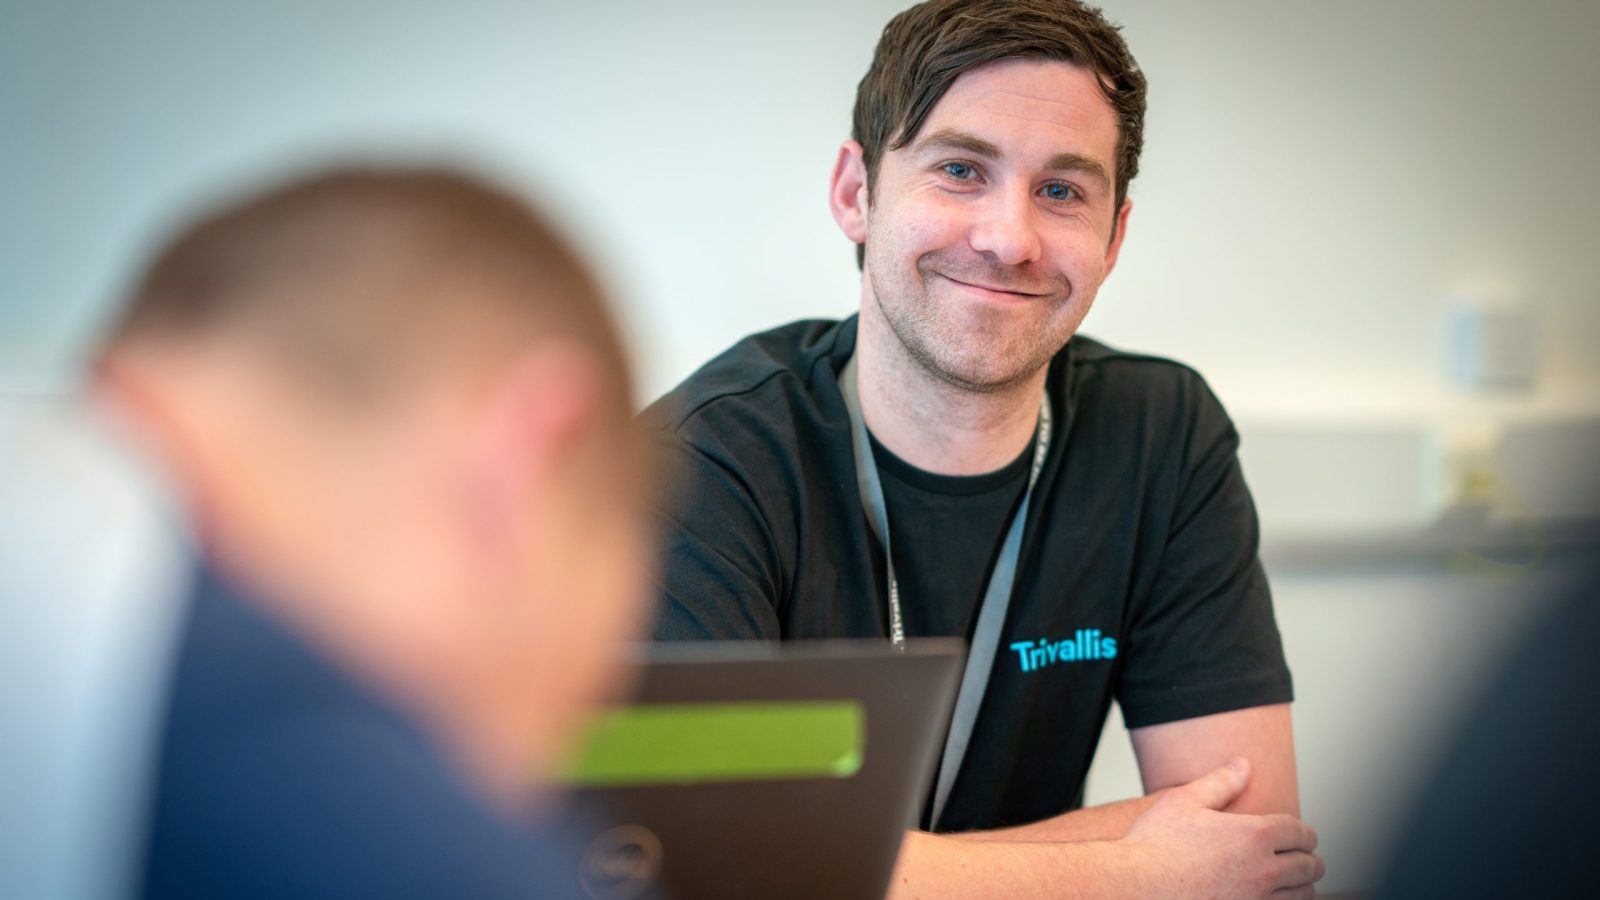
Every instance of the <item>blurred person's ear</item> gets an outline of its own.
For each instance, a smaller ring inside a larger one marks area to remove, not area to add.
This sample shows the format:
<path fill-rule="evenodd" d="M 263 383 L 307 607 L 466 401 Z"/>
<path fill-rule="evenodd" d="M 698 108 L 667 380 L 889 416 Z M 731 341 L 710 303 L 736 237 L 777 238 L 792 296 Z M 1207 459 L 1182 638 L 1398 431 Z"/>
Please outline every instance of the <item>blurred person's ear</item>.
<path fill-rule="evenodd" d="M 206 454 L 201 444 L 211 437 L 188 421 L 181 397 L 173 390 L 184 382 L 181 363 L 195 349 L 179 340 L 158 341 L 148 338 L 97 354 L 90 369 L 90 388 L 95 399 L 128 438 L 163 465 L 165 475 L 182 494 L 192 520 L 191 527 L 201 534 L 209 533 L 216 500 L 206 470 Z"/>
<path fill-rule="evenodd" d="M 531 510 L 548 501 L 550 492 L 558 489 L 576 455 L 582 452 L 603 413 L 602 370 L 592 351 L 574 342 L 550 341 L 524 351 L 493 376 L 480 404 L 472 411 L 464 471 L 463 500 L 472 535 L 489 554 L 514 554 L 522 551 L 522 530 Z"/>
<path fill-rule="evenodd" d="M 581 344 L 551 340 L 526 350 L 481 383 L 458 431 L 460 456 L 452 501 L 462 519 L 454 528 L 463 545 L 467 602 L 451 605 L 471 643 L 467 666 L 479 673 L 477 696 L 494 745 L 488 748 L 502 784 L 537 781 L 552 772 L 582 722 L 583 712 L 618 689 L 620 643 L 634 635 L 643 609 L 642 552 L 632 530 L 635 511 L 626 477 L 606 467 L 626 463 L 626 454 L 605 444 L 617 430 L 606 426 L 625 420 L 601 357 Z"/>

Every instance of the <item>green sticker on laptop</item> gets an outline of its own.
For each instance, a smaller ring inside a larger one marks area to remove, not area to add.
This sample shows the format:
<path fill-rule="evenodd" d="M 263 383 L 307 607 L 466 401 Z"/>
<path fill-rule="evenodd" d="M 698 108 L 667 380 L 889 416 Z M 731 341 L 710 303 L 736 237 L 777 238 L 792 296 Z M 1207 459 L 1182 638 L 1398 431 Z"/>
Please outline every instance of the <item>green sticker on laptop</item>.
<path fill-rule="evenodd" d="M 559 778 L 570 786 L 603 787 L 788 779 L 849 778 L 861 768 L 865 733 L 864 710 L 859 702 L 846 700 L 670 704 L 651 704 L 611 709 L 599 715 Z"/>

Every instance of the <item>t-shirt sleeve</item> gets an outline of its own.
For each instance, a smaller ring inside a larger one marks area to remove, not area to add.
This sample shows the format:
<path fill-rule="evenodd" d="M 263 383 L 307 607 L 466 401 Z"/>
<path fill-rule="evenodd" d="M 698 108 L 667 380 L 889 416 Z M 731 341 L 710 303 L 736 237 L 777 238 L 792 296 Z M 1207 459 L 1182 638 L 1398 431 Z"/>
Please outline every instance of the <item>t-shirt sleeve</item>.
<path fill-rule="evenodd" d="M 658 441 L 671 489 L 655 506 L 662 555 L 659 582 L 659 606 L 654 631 L 655 640 L 777 640 L 780 636 L 778 609 L 782 582 L 780 556 L 759 500 L 758 488 L 720 448 L 697 445 L 675 431 L 657 430 Z"/>
<path fill-rule="evenodd" d="M 1117 690 L 1127 726 L 1133 728 L 1292 700 L 1292 685 L 1275 620 L 1267 580 L 1259 559 L 1259 529 L 1255 509 L 1238 460 L 1238 435 L 1221 405 L 1197 374 L 1187 373 L 1179 419 L 1189 433 L 1174 444 L 1179 450 L 1176 492 L 1152 588 L 1135 613 Z"/>

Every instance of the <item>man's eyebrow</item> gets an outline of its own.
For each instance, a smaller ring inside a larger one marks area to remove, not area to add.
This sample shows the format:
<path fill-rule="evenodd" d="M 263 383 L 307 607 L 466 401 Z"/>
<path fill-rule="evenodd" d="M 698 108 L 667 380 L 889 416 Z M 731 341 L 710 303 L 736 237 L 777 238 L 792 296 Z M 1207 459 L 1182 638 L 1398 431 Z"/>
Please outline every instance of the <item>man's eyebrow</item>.
<path fill-rule="evenodd" d="M 1109 185 L 1111 180 L 1106 167 L 1099 160 L 1070 152 L 1063 152 L 1052 156 L 1045 166 L 1047 170 L 1070 170 L 1082 172 L 1105 185 Z"/>
<path fill-rule="evenodd" d="M 949 149 L 962 151 L 991 160 L 1000 160 L 1004 155 L 996 145 L 973 135 L 951 129 L 940 129 L 929 134 L 917 142 L 912 152 L 919 152 L 930 149 Z M 1054 154 L 1046 163 L 1046 170 L 1065 170 L 1082 172 L 1106 185 L 1111 183 L 1110 175 L 1104 163 L 1091 157 L 1069 152 Z"/>
<path fill-rule="evenodd" d="M 992 160 L 999 160 L 1003 155 L 997 146 L 978 137 L 951 129 L 941 129 L 931 133 L 917 142 L 913 152 L 918 152 L 931 148 L 942 148 L 960 150 Z"/>

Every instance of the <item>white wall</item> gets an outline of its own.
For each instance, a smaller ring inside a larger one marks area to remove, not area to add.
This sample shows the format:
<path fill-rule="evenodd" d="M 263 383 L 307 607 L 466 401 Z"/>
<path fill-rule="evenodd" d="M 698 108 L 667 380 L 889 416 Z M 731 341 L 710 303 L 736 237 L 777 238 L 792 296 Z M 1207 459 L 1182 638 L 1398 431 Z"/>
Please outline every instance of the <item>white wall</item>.
<path fill-rule="evenodd" d="M 167 3 L 154 10 L 131 4 L 38 3 L 6 14 L 19 27 L 0 27 L 0 81 L 6 126 L 0 235 L 0 354 L 16 380 L 37 380 L 74 351 L 152 235 L 199 196 L 293 161 L 364 154 L 466 157 L 537 193 L 578 234 L 619 294 L 639 347 L 644 391 L 657 394 L 736 336 L 785 318 L 847 312 L 853 298 L 853 258 L 829 220 L 822 193 L 833 152 L 848 123 L 849 99 L 885 14 L 865 4 L 837 2 L 832 10 L 738 3 L 414 3 L 290 1 L 270 4 Z"/>
<path fill-rule="evenodd" d="M 782 320 L 848 312 L 855 298 L 852 256 L 825 211 L 824 182 L 878 30 L 900 0 L 832 0 L 803 4 L 700 0 L 655 3 L 285 1 L 268 4 L 7 1 L 0 40 L 0 372 L 15 386 L 71 356 L 153 235 L 199 197 L 296 160 L 371 150 L 400 155 L 441 151 L 486 161 L 559 211 L 602 265 L 626 307 L 642 360 L 641 387 L 654 395 L 741 334 Z M 1550 381 L 1568 394 L 1600 377 L 1600 356 L 1587 349 L 1600 330 L 1593 208 L 1600 203 L 1600 170 L 1590 164 L 1600 136 L 1600 55 L 1588 53 L 1600 6 L 1579 2 L 1172 3 L 1130 0 L 1110 4 L 1153 82 L 1147 148 L 1131 239 L 1087 329 L 1112 341 L 1193 361 L 1240 407 L 1370 402 L 1375 384 L 1386 398 L 1429 395 L 1440 371 L 1441 315 L 1451 292 L 1503 289 L 1548 306 Z"/>
<path fill-rule="evenodd" d="M 474 160 L 542 199 L 589 251 L 616 292 L 640 362 L 641 393 L 653 397 L 742 334 L 797 317 L 844 315 L 856 301 L 853 253 L 826 213 L 825 180 L 878 31 L 902 0 L 582 2 L 303 0 L 240 4 L 179 0 L 161 4 L 0 1 L 0 394 L 61 390 L 87 338 L 150 241 L 197 199 L 298 163 L 365 153 Z M 1132 190 L 1137 207 L 1121 264 L 1085 328 L 1116 344 L 1173 355 L 1197 365 L 1218 388 L 1246 432 L 1247 468 L 1261 473 L 1263 518 L 1317 531 L 1322 503 L 1291 492 L 1313 475 L 1298 452 L 1249 457 L 1253 433 L 1264 447 L 1317 445 L 1296 428 L 1347 435 L 1369 426 L 1452 430 L 1487 417 L 1591 413 L 1600 405 L 1600 268 L 1594 210 L 1600 206 L 1600 56 L 1589 46 L 1600 29 L 1600 3 L 1479 0 L 1197 3 L 1109 0 L 1153 84 L 1144 171 Z M 1494 639 L 1510 614 L 1441 571 L 1397 577 L 1361 573 L 1278 579 L 1280 618 L 1298 678 L 1306 806 L 1337 863 L 1328 887 L 1355 885 L 1372 831 L 1355 785 L 1390 784 L 1404 776 L 1386 748 L 1411 743 L 1404 724 L 1439 705 L 1457 670 L 1435 665 L 1450 648 Z M 1484 400 L 1444 384 L 1444 315 L 1452 295 L 1503 295 L 1541 311 L 1544 375 L 1533 395 Z M 1337 458 L 1338 476 L 1377 499 L 1340 512 L 1339 525 L 1419 525 L 1445 490 L 1388 458 L 1357 466 Z M 1352 660 L 1347 644 L 1374 622 L 1391 622 L 1393 646 L 1377 669 Z M 1429 640 L 1441 619 L 1459 630 L 1449 643 Z M 1396 683 L 1376 712 L 1363 704 Z"/>

